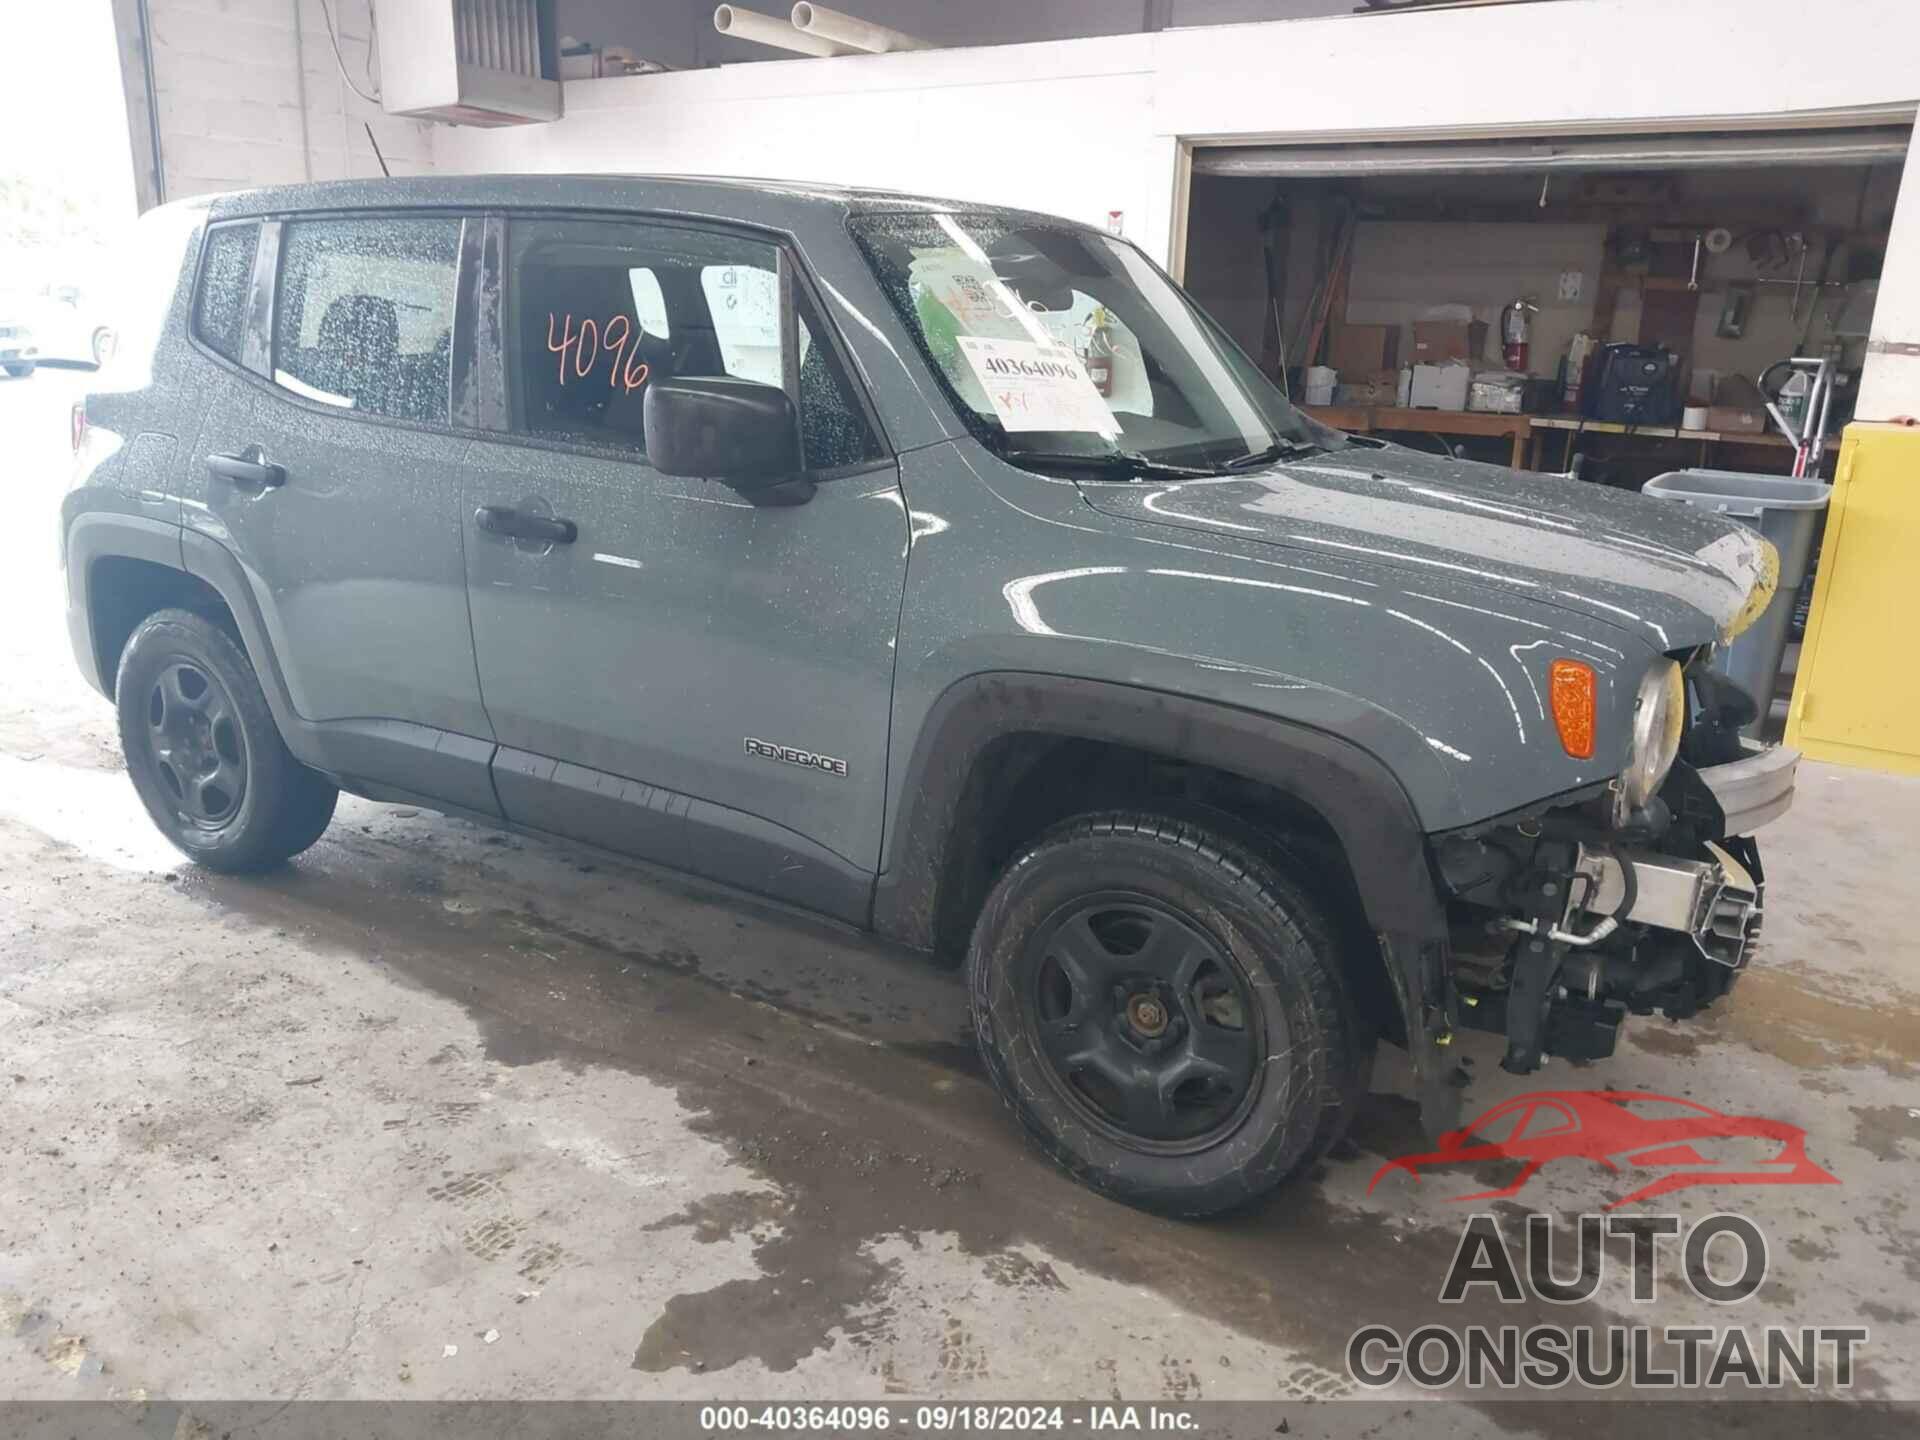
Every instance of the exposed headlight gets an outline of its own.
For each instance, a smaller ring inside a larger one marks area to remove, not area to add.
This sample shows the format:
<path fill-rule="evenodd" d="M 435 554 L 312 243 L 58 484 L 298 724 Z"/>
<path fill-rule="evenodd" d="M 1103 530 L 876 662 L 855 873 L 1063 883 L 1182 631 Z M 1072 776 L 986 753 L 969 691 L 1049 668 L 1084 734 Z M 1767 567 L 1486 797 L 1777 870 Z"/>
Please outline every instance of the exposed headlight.
<path fill-rule="evenodd" d="M 1755 580 L 1740 610 L 1727 625 L 1724 638 L 1729 642 L 1749 629 L 1766 610 L 1777 589 L 1779 577 L 1779 555 L 1776 547 L 1763 537 L 1757 537 L 1758 551 Z"/>
<path fill-rule="evenodd" d="M 1659 790 L 1676 758 L 1685 720 L 1685 689 L 1681 666 L 1669 659 L 1662 659 L 1647 671 L 1636 694 L 1632 725 L 1632 752 L 1620 779 L 1627 810 L 1639 810 Z"/>

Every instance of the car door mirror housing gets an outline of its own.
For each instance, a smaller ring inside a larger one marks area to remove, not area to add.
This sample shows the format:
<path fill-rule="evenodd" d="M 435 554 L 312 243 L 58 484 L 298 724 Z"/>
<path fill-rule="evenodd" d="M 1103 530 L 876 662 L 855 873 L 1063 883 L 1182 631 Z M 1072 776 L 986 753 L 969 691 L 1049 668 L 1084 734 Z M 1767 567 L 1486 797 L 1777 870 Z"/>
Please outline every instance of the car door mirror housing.
<path fill-rule="evenodd" d="M 760 503 L 788 503 L 811 496 L 812 488 L 801 475 L 802 462 L 797 413 L 791 397 L 779 387 L 728 377 L 680 377 L 657 380 L 648 387 L 643 401 L 643 424 L 648 462 L 663 474 L 715 480 Z"/>

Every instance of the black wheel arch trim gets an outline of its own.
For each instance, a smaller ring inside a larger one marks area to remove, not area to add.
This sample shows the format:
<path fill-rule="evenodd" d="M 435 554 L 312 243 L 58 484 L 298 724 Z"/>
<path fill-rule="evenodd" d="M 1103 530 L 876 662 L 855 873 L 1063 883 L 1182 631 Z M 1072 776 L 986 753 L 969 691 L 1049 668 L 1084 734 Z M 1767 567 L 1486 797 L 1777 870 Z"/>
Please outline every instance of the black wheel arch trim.
<path fill-rule="evenodd" d="M 936 947 L 941 882 L 962 804 L 973 768 L 994 741 L 1024 733 L 1109 742 L 1225 770 L 1292 795 L 1324 818 L 1341 843 L 1399 1009 L 1425 1126 L 1434 1136 L 1458 1124 L 1461 1104 L 1460 1069 L 1448 1061 L 1452 1000 L 1445 914 L 1418 816 L 1402 785 L 1382 760 L 1349 740 L 1300 723 L 1213 702 L 1126 684 L 1024 672 L 987 672 L 958 681 L 937 697 L 920 729 L 889 817 L 888 846 L 875 889 L 873 928 L 888 938 L 925 951 Z"/>
<path fill-rule="evenodd" d="M 1007 736 L 1035 733 L 1113 743 L 1225 770 L 1290 794 L 1325 818 L 1343 845 L 1371 927 L 1425 941 L 1443 939 L 1445 922 L 1418 818 L 1402 786 L 1382 761 L 1352 742 L 1304 725 L 1236 707 L 1131 685 L 1027 672 L 988 672 L 957 681 L 935 700 L 915 741 L 890 821 L 888 857 L 876 890 L 874 925 L 883 935 L 921 949 L 933 948 L 939 884 L 971 770 L 990 744 Z"/>
<path fill-rule="evenodd" d="M 289 690 L 256 599 L 241 563 L 224 545 L 190 527 L 181 533 L 182 568 L 214 590 L 225 603 L 236 624 L 273 716 L 289 749 L 304 763 L 318 766 L 322 761 L 304 741 L 309 727 L 293 708 Z"/>
<path fill-rule="evenodd" d="M 97 609 L 92 591 L 96 562 L 107 557 L 132 559 L 183 572 L 180 527 L 167 521 L 133 514 L 105 511 L 90 511 L 76 515 L 67 523 L 64 536 L 69 628 L 72 649 L 84 679 L 104 696 L 112 693 L 112 677 L 104 673 L 95 623 Z"/>

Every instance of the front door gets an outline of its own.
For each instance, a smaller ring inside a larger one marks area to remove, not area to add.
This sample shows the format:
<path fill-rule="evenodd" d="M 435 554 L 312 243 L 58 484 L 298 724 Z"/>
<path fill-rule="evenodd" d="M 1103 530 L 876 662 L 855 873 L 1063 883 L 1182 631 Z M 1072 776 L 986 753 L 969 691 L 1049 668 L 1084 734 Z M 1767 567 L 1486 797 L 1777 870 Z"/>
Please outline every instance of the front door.
<path fill-rule="evenodd" d="M 459 461 L 469 442 L 449 427 L 450 360 L 462 219 L 417 216 L 292 219 L 264 227 L 260 294 L 272 296 L 270 331 L 244 373 L 228 371 L 200 434 L 195 461 L 205 467 L 202 503 L 189 507 L 188 522 L 233 552 L 252 585 L 293 710 L 313 727 L 331 768 L 408 788 L 437 789 L 452 737 L 469 737 L 477 790 L 438 797 L 491 809 L 484 764 L 490 737 L 479 693 L 466 607 Z"/>
<path fill-rule="evenodd" d="M 879 849 L 896 628 L 906 567 L 907 525 L 895 467 L 825 328 L 801 299 L 784 253 L 757 237 L 648 222 L 529 217 L 508 220 L 502 323 L 508 435 L 473 447 L 466 484 L 469 593 L 482 696 L 500 746 L 494 784 L 509 819 L 595 841 L 847 918 L 863 919 Z M 642 417 L 648 384 L 672 375 L 728 375 L 787 387 L 798 399 L 814 495 L 806 504 L 756 507 L 718 483 L 661 476 L 646 464 Z"/>

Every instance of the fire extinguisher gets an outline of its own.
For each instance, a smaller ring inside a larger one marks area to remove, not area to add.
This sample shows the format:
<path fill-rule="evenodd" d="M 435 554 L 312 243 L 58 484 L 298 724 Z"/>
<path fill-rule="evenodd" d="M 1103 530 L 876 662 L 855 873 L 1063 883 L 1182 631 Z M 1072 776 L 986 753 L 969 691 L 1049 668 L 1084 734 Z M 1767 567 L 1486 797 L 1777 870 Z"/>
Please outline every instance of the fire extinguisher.
<path fill-rule="evenodd" d="M 1528 367 L 1530 315 L 1538 312 L 1539 306 L 1524 296 L 1508 304 L 1502 312 L 1501 327 L 1504 363 L 1509 371 L 1526 373 Z"/>
<path fill-rule="evenodd" d="M 1114 351 L 1112 334 L 1104 307 L 1097 307 L 1092 317 L 1092 327 L 1082 361 L 1096 390 L 1103 398 L 1111 398 L 1113 391 L 1113 373 Z"/>

